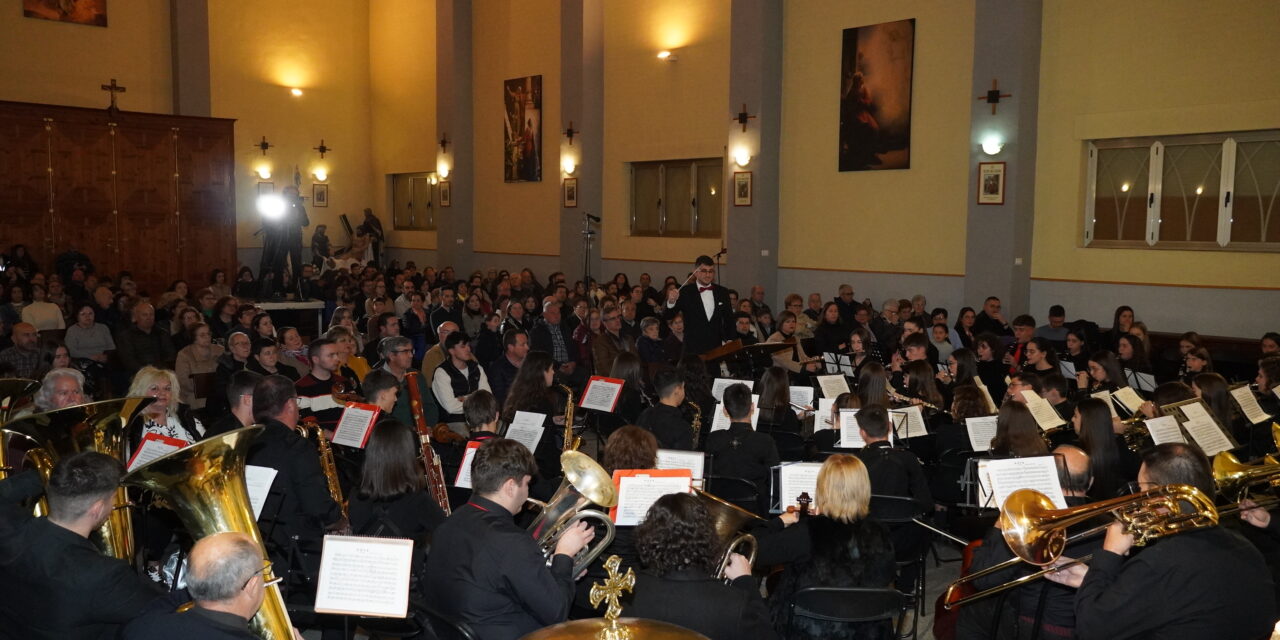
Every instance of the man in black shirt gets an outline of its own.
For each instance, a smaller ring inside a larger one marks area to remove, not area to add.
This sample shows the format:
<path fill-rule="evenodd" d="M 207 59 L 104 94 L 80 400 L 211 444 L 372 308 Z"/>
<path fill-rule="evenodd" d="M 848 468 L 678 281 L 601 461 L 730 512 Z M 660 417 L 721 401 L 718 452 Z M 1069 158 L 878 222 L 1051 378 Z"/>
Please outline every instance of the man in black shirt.
<path fill-rule="evenodd" d="M 62 459 L 53 470 L 47 485 L 48 518 L 33 518 L 23 504 L 43 492 L 40 475 L 32 471 L 0 481 L 0 584 L 4 585 L 0 605 L 0 634 L 11 638 L 65 640 L 115 638 L 120 626 L 141 614 L 145 608 L 162 596 L 155 586 L 138 575 L 127 562 L 104 555 L 88 538 L 111 516 L 118 486 L 124 470 L 120 462 L 102 453 L 84 452 Z"/>
<path fill-rule="evenodd" d="M 230 411 L 222 415 L 212 422 L 206 430 L 204 438 L 209 438 L 226 433 L 233 430 L 253 425 L 253 390 L 263 376 L 252 371 L 240 370 L 232 374 L 226 389 L 226 397 L 230 407 Z"/>
<path fill-rule="evenodd" d="M 659 395 L 659 402 L 643 411 L 635 424 L 652 432 L 657 439 L 660 448 L 668 449 L 693 450 L 693 434 L 690 423 L 685 420 L 679 407 L 683 404 L 685 397 L 684 381 L 679 373 L 673 370 L 662 370 L 654 377 L 654 386 Z"/>
<path fill-rule="evenodd" d="M 856 453 L 867 468 L 872 493 L 878 496 L 892 496 L 910 498 L 915 502 L 909 506 L 893 501 L 872 501 L 873 515 L 897 520 L 906 519 L 918 513 L 929 514 L 933 511 L 933 502 L 927 478 L 917 457 L 910 450 L 894 448 L 889 441 L 890 418 L 886 408 L 876 403 L 860 409 L 855 417 L 861 435 L 866 445 Z M 912 522 L 892 524 L 890 528 L 895 551 L 901 561 L 917 556 L 922 544 L 928 544 L 929 532 Z"/>
<path fill-rule="evenodd" d="M 703 254 L 696 259 L 693 272 L 694 280 L 683 285 L 675 292 L 669 293 L 665 305 L 668 316 L 678 312 L 683 314 L 686 332 L 684 344 L 685 355 L 701 355 L 719 346 L 732 332 L 732 308 L 728 290 L 714 282 L 716 271 L 714 260 Z"/>
<path fill-rule="evenodd" d="M 429 327 L 434 328 L 438 327 L 444 322 L 452 322 L 461 327 L 463 322 L 460 310 L 455 306 L 455 290 L 451 283 L 440 288 L 438 297 L 439 305 L 431 311 Z M 428 343 L 440 342 L 444 339 L 434 335 L 427 335 Z"/>
<path fill-rule="evenodd" d="M 1217 638 L 1267 638 L 1276 618 L 1275 588 L 1262 554 L 1240 534 L 1217 525 L 1165 536 L 1133 555 L 1134 537 L 1119 520 L 1108 528 L 1105 540 L 1088 565 L 1075 565 L 1047 575 L 1050 580 L 1078 588 L 1076 599 L 1076 638 L 1087 640 L 1098 638 L 1149 637 L 1186 639 Z M 1164 443 L 1145 453 L 1137 484 L 1144 490 L 1167 484 L 1187 484 L 1200 489 L 1211 502 L 1216 488 L 1207 458 L 1197 449 L 1185 444 Z"/>
<path fill-rule="evenodd" d="M 529 337 L 524 330 L 512 329 L 503 334 L 504 353 L 486 367 L 491 389 L 500 406 L 505 403 L 507 394 L 514 380 L 520 366 L 530 350 Z"/>
<path fill-rule="evenodd" d="M 756 513 L 766 513 L 768 505 L 771 468 L 780 464 L 780 457 L 775 442 L 769 435 L 757 432 L 752 427 L 751 417 L 755 409 L 750 391 L 745 384 L 733 384 L 726 388 L 722 396 L 723 410 L 731 422 L 728 429 L 714 431 L 707 436 L 706 451 L 713 456 L 713 462 L 717 475 L 743 478 L 755 484 L 759 495 Z"/>
<path fill-rule="evenodd" d="M 567 529 L 556 542 L 549 566 L 537 542 L 512 520 L 523 508 L 528 495 L 529 480 L 538 472 L 532 455 L 524 445 L 500 437 L 485 441 L 476 452 L 471 469 L 473 496 L 436 530 L 427 565 L 426 597 L 444 617 L 467 623 L 479 637 L 489 640 L 513 640 L 537 629 L 566 620 L 574 592 L 573 558 L 594 536 L 594 531 L 585 521 Z"/>
<path fill-rule="evenodd" d="M 1002 304 L 999 298 L 992 296 L 986 299 L 982 310 L 977 315 L 971 332 L 976 336 L 983 333 L 991 333 L 998 336 L 1012 336 L 1013 332 L 1001 313 Z"/>

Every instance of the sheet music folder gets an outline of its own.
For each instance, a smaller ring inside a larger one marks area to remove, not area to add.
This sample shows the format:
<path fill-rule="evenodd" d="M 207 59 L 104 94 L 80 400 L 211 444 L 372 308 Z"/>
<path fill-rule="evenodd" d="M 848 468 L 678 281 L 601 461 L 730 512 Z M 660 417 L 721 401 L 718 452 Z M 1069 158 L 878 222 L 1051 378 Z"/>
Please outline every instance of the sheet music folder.
<path fill-rule="evenodd" d="M 714 364 L 739 355 L 749 356 L 762 355 L 771 355 L 775 352 L 790 348 L 794 345 L 788 343 L 774 342 L 759 343 L 752 345 L 743 345 L 740 340 L 733 340 L 711 350 L 699 356 L 705 363 Z"/>

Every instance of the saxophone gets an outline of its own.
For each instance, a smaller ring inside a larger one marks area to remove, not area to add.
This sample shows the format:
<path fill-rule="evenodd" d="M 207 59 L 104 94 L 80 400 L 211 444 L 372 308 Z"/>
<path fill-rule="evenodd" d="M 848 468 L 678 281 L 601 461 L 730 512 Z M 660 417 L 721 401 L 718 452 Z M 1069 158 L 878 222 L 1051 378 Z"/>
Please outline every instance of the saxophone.
<path fill-rule="evenodd" d="M 450 515 L 451 511 L 447 488 L 440 458 L 431 445 L 431 432 L 426 422 L 418 381 L 419 373 L 411 370 L 405 373 L 404 385 L 408 393 L 410 411 L 420 440 L 422 459 L 426 473 L 429 489 L 434 499 L 446 515 Z"/>
<path fill-rule="evenodd" d="M 574 406 L 574 397 L 572 389 L 566 385 L 556 385 L 566 393 L 567 397 L 564 418 L 563 451 L 576 451 L 581 447 L 582 438 L 574 435 L 573 430 Z"/>
<path fill-rule="evenodd" d="M 693 450 L 697 450 L 699 439 L 702 417 L 701 409 L 696 402 L 689 401 L 687 403 L 692 411 L 693 417 L 691 424 L 692 432 L 692 446 Z"/>
<path fill-rule="evenodd" d="M 316 417 L 310 416 L 303 419 L 299 425 L 299 429 L 305 438 L 310 431 L 315 433 L 322 471 L 325 477 L 331 498 L 339 504 L 344 520 L 348 515 L 348 505 L 343 497 L 335 462 L 334 455 L 329 442 L 325 437 Z"/>

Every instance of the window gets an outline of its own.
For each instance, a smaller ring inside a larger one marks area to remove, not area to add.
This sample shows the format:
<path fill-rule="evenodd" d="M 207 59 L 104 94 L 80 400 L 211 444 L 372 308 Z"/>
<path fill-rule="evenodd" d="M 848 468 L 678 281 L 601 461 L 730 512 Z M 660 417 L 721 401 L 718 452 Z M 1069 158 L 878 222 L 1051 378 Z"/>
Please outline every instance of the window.
<path fill-rule="evenodd" d="M 398 230 L 436 230 L 434 217 L 435 195 L 434 175 L 425 172 L 417 173 L 394 174 L 390 175 L 392 190 L 392 205 L 394 228 Z"/>
<path fill-rule="evenodd" d="M 632 201 L 631 234 L 640 236 L 693 237 L 719 237 L 721 233 L 722 191 L 722 160 L 717 158 L 631 163 Z"/>
<path fill-rule="evenodd" d="M 1092 141 L 1088 146 L 1088 169 L 1084 227 L 1084 246 L 1099 247 L 1280 251 L 1280 131 L 1265 131 Z"/>

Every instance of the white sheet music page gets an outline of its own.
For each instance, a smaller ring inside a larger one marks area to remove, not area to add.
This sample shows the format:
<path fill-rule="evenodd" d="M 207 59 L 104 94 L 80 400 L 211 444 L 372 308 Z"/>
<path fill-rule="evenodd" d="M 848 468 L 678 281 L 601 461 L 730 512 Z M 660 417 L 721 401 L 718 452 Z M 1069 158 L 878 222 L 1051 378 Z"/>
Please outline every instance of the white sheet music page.
<path fill-rule="evenodd" d="M 799 506 L 797 500 L 801 493 L 807 493 L 811 499 L 815 498 L 818 473 L 821 467 L 821 463 L 791 463 L 781 465 L 779 476 L 779 490 L 780 506 L 784 512 L 788 506 Z"/>
<path fill-rule="evenodd" d="M 929 435 L 920 405 L 912 405 L 904 408 L 888 411 L 893 422 L 892 426 L 893 436 L 905 439 Z"/>
<path fill-rule="evenodd" d="M 1140 412 L 1141 408 L 1145 401 L 1132 387 L 1121 387 L 1111 395 L 1129 410 L 1131 414 L 1136 414 Z"/>
<path fill-rule="evenodd" d="M 169 453 L 185 447 L 188 443 L 184 440 L 173 438 L 157 433 L 150 432 L 145 434 L 127 466 L 127 470 L 131 471 Z"/>
<path fill-rule="evenodd" d="M 546 414 L 531 412 L 517 411 L 507 429 L 506 437 L 525 445 L 530 452 L 534 452 L 545 431 Z"/>
<path fill-rule="evenodd" d="M 724 410 L 723 402 L 718 402 L 716 407 L 711 429 L 713 431 L 728 429 L 731 422 Z M 753 408 L 751 418 L 751 423 L 753 430 L 757 427 L 759 416 L 758 404 L 759 398 L 759 394 L 753 394 L 752 397 Z"/>
<path fill-rule="evenodd" d="M 278 472 L 275 468 L 253 465 L 245 465 L 245 472 L 246 487 L 251 506 L 254 512 L 255 520 L 259 518 L 273 482 Z"/>
<path fill-rule="evenodd" d="M 1271 419 L 1271 416 L 1266 413 L 1261 407 L 1251 389 L 1246 385 L 1242 385 L 1231 389 L 1230 394 L 1251 424 L 1258 424 Z"/>
<path fill-rule="evenodd" d="M 854 408 L 849 409 L 842 409 L 839 411 L 840 429 L 840 434 L 839 447 L 849 449 L 862 448 L 867 445 L 861 435 L 860 429 L 856 419 L 858 409 Z"/>
<path fill-rule="evenodd" d="M 598 376 L 594 376 L 589 379 L 579 403 L 579 407 L 610 413 L 614 410 L 621 392 L 624 382 L 620 380 Z"/>
<path fill-rule="evenodd" d="M 789 399 L 792 404 L 803 406 L 813 406 L 814 388 L 806 386 L 789 386 L 790 397 Z M 801 410 L 794 408 L 798 414 Z"/>
<path fill-rule="evenodd" d="M 998 408 L 995 403 L 993 398 L 990 393 L 989 389 L 983 384 L 979 378 L 975 377 L 973 380 L 981 393 L 987 406 L 987 412 L 993 414 L 997 412 Z"/>
<path fill-rule="evenodd" d="M 982 416 L 982 417 L 965 418 L 966 429 L 973 451 L 978 452 L 990 451 L 990 441 L 995 437 L 997 429 L 997 416 Z"/>
<path fill-rule="evenodd" d="M 1112 394 L 1109 392 L 1104 390 L 1091 394 L 1091 397 L 1102 400 L 1108 406 L 1112 418 L 1118 418 L 1119 416 L 1115 409 L 1112 399 Z"/>
<path fill-rule="evenodd" d="M 657 449 L 656 469 L 689 469 L 694 479 L 702 479 L 704 475 L 705 456 L 702 452 L 666 449 Z"/>
<path fill-rule="evenodd" d="M 464 456 L 460 464 L 459 471 L 455 480 L 455 486 L 461 488 L 469 489 L 472 487 L 471 480 L 471 468 L 474 457 L 481 443 L 477 441 L 469 442 L 464 451 Z"/>
<path fill-rule="evenodd" d="M 818 406 L 815 418 L 814 431 L 834 428 L 831 417 L 831 410 L 834 405 L 834 398 L 820 398 L 818 401 Z"/>
<path fill-rule="evenodd" d="M 824 397 L 833 399 L 842 393 L 848 393 L 849 389 L 847 381 L 844 375 L 825 375 L 816 377 Z"/>
<path fill-rule="evenodd" d="M 325 613 L 396 618 L 407 616 L 413 541 L 408 539 L 373 537 L 325 535 L 315 602 L 315 611 Z"/>
<path fill-rule="evenodd" d="M 1045 400 L 1032 390 L 1022 390 L 1021 393 L 1026 402 L 1028 408 L 1042 431 L 1047 431 L 1067 424 L 1049 402 Z"/>
<path fill-rule="evenodd" d="M 333 443 L 351 447 L 363 449 L 368 439 L 371 430 L 380 412 L 379 407 L 352 402 L 347 404 L 340 418 L 332 439 Z"/>
<path fill-rule="evenodd" d="M 1153 440 L 1154 444 L 1158 445 L 1166 443 L 1186 443 L 1184 436 L 1178 422 L 1174 416 L 1166 415 L 1148 419 L 1144 423 Z"/>
<path fill-rule="evenodd" d="M 663 496 L 674 493 L 688 493 L 691 487 L 691 477 L 670 477 L 639 475 L 621 477 L 619 482 L 616 524 L 620 526 L 632 526 L 639 525 L 654 502 Z"/>
<path fill-rule="evenodd" d="M 1202 403 L 1189 403 L 1180 406 L 1185 419 L 1182 426 L 1201 449 L 1205 455 L 1211 457 L 1222 451 L 1232 450 L 1233 445 Z"/>
<path fill-rule="evenodd" d="M 991 482 L 991 491 L 995 505 L 1003 506 L 1004 502 L 1008 495 L 1019 489 L 1033 489 L 1047 495 L 1058 509 L 1065 509 L 1067 505 L 1061 487 L 1054 455 L 1029 457 L 988 460 L 986 466 L 987 474 Z"/>
<path fill-rule="evenodd" d="M 711 390 L 713 397 L 717 402 L 722 401 L 723 397 L 723 393 L 725 389 L 734 384 L 745 384 L 750 390 L 754 390 L 754 381 L 748 380 L 741 380 L 729 378 L 714 378 Z"/>

